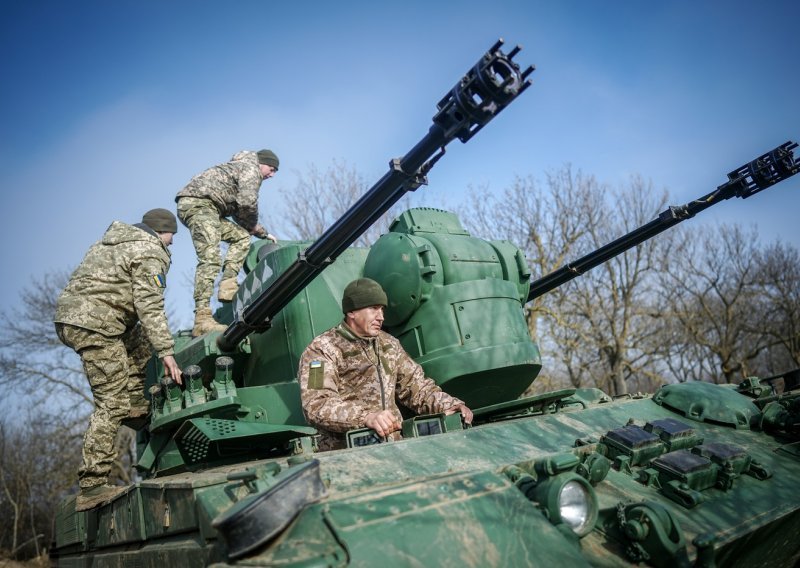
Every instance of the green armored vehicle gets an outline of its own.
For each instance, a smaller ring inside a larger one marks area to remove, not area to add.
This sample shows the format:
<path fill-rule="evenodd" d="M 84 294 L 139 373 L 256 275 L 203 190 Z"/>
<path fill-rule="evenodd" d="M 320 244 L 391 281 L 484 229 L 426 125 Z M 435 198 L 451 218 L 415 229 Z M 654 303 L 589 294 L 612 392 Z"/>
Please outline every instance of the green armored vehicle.
<path fill-rule="evenodd" d="M 184 371 L 184 387 L 163 380 L 154 360 L 149 379 L 153 413 L 139 435 L 137 467 L 142 479 L 112 501 L 76 514 L 73 496 L 60 504 L 52 555 L 59 566 L 534 566 L 794 566 L 800 556 L 800 496 L 794 482 L 800 478 L 800 391 L 790 381 L 782 394 L 755 378 L 733 387 L 693 382 L 665 386 L 653 395 L 612 400 L 597 389 L 568 389 L 520 399 L 542 368 L 538 348 L 529 335 L 522 310 L 524 303 L 717 202 L 734 196 L 747 197 L 799 172 L 789 142 L 730 173 L 727 182 L 695 202 L 666 210 L 656 220 L 533 284 L 522 252 L 509 242 L 486 241 L 466 232 L 454 214 L 434 209 L 413 209 L 401 215 L 371 248 L 352 247 L 357 237 L 407 191 L 416 189 L 452 139 L 465 142 L 528 87 L 531 68 L 522 72 L 497 42 L 441 101 L 428 134 L 314 243 L 254 244 L 247 261 L 248 273 L 228 311 L 229 327 L 222 333 L 178 337 L 175 356 Z M 384 442 L 367 429 L 348 432 L 348 449 L 316 452 L 315 430 L 304 421 L 296 378 L 299 356 L 315 336 L 341 321 L 340 299 L 346 283 L 363 275 L 380 282 L 389 296 L 384 326 L 446 391 L 464 400 L 475 413 L 472 426 L 464 425 L 459 414 L 410 416 L 403 422 L 403 441 Z"/>

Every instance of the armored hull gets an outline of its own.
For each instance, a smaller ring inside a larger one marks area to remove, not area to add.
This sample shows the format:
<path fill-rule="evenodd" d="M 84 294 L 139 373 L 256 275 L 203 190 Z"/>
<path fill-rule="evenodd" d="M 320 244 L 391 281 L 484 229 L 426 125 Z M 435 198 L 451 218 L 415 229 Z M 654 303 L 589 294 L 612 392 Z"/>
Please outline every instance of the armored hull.
<path fill-rule="evenodd" d="M 510 408 L 477 412 L 480 425 L 391 442 L 311 455 L 253 461 L 141 481 L 113 502 L 86 513 L 75 513 L 73 500 L 66 500 L 59 513 L 58 558 L 59 566 L 196 566 L 205 564 L 263 566 L 376 566 L 436 565 L 509 566 L 580 565 L 625 566 L 639 560 L 658 566 L 681 565 L 758 566 L 791 566 L 799 556 L 800 498 L 793 482 L 800 473 L 797 442 L 784 434 L 752 429 L 765 415 L 751 396 L 724 386 L 685 383 L 650 396 L 627 397 L 612 401 L 597 391 L 563 391 L 522 400 Z M 719 396 L 727 407 L 710 411 L 698 422 L 669 404 L 676 392 L 681 398 L 712 405 Z M 586 480 L 572 498 L 562 494 L 578 478 Z M 788 393 L 780 399 L 785 406 L 800 393 Z"/>

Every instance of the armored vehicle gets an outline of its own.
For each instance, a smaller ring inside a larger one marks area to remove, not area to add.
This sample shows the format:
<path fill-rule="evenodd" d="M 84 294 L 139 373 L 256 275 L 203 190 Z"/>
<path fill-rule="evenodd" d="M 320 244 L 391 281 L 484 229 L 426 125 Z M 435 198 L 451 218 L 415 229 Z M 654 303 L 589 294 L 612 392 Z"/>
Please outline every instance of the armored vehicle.
<path fill-rule="evenodd" d="M 314 243 L 254 244 L 247 261 L 247 275 L 226 314 L 228 329 L 196 338 L 180 333 L 175 355 L 184 372 L 184 386 L 160 379 L 163 373 L 154 359 L 149 377 L 152 412 L 139 434 L 137 466 L 141 479 L 113 500 L 86 512 L 76 512 L 73 496 L 59 506 L 53 555 L 59 566 L 594 566 L 792 566 L 800 556 L 800 496 L 794 482 L 800 478 L 800 391 L 789 381 L 780 395 L 759 378 L 728 386 L 697 382 L 665 385 L 654 394 L 612 399 L 596 389 L 568 389 L 520 398 L 541 370 L 540 351 L 529 335 L 522 309 L 526 302 L 717 202 L 736 196 L 746 198 L 798 172 L 791 141 L 731 172 L 726 183 L 687 205 L 669 208 L 652 222 L 533 284 L 523 253 L 511 243 L 470 236 L 454 214 L 427 207 L 405 211 L 371 247 L 352 247 L 358 236 L 406 192 L 417 188 L 453 138 L 466 142 L 528 87 L 531 68 L 522 71 L 497 42 L 440 102 L 428 134 Z M 304 419 L 296 377 L 300 354 L 316 335 L 342 321 L 340 301 L 345 284 L 363 275 L 379 281 L 389 296 L 384 326 L 446 391 L 464 400 L 475 411 L 472 425 L 464 424 L 459 414 L 410 416 L 404 421 L 401 441 L 384 442 L 367 429 L 348 432 L 348 449 L 318 452 L 314 430 Z"/>

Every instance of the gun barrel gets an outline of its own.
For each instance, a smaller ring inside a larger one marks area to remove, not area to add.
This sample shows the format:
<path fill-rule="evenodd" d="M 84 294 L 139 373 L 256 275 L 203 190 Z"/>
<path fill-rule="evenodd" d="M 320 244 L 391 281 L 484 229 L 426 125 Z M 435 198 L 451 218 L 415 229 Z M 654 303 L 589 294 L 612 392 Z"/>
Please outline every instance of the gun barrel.
<path fill-rule="evenodd" d="M 744 199 L 794 175 L 800 171 L 800 162 L 796 162 L 793 151 L 799 144 L 789 141 L 729 173 L 727 182 L 708 194 L 681 206 L 671 206 L 660 214 L 656 219 L 638 228 L 592 252 L 531 283 L 527 301 L 531 301 L 547 293 L 597 266 L 708 208 L 731 197 L 740 197 Z"/>
<path fill-rule="evenodd" d="M 532 84 L 528 78 L 534 67 L 522 71 L 512 59 L 521 48 L 517 47 L 509 54 L 502 52 L 503 39 L 497 41 L 441 100 L 428 133 L 403 157 L 390 161 L 390 170 L 338 220 L 285 270 L 262 294 L 255 298 L 218 338 L 217 343 L 221 350 L 230 351 L 251 332 L 266 330 L 270 325 L 270 321 L 328 265 L 332 262 L 408 191 L 412 191 L 427 182 L 425 175 L 444 154 L 446 145 L 457 137 L 464 144 L 527 88 Z"/>

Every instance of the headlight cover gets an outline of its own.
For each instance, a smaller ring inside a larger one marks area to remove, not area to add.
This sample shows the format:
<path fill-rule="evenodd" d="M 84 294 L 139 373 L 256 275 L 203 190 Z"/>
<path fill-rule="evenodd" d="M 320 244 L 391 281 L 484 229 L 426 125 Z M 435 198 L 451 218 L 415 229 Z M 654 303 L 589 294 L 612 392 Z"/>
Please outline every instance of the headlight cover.
<path fill-rule="evenodd" d="M 592 508 L 591 497 L 585 487 L 581 484 L 574 480 L 570 480 L 563 486 L 559 495 L 559 509 L 561 520 L 571 528 L 575 533 L 580 534 L 584 533 L 591 517 Z"/>
<path fill-rule="evenodd" d="M 568 527 L 579 537 L 583 537 L 592 531 L 597 521 L 598 513 L 598 507 L 596 495 L 593 488 L 583 477 L 571 472 L 555 475 L 538 486 L 536 490 L 536 500 L 545 511 L 553 524 L 564 524 Z"/>

